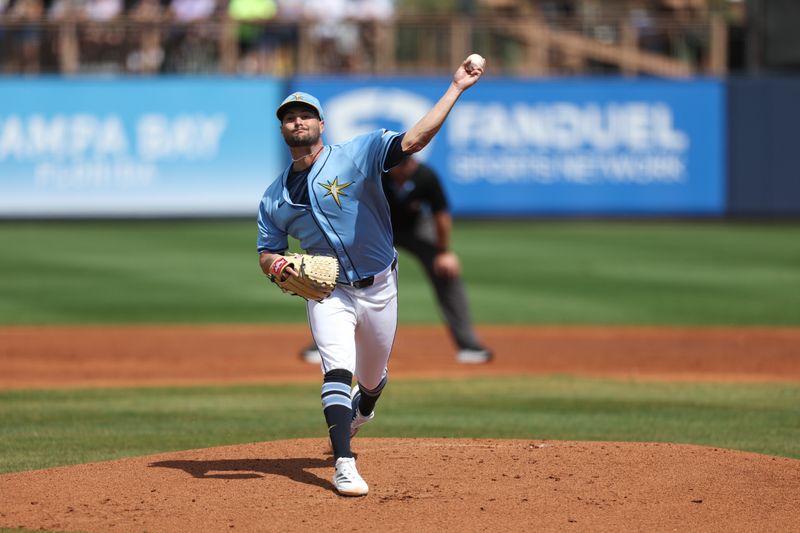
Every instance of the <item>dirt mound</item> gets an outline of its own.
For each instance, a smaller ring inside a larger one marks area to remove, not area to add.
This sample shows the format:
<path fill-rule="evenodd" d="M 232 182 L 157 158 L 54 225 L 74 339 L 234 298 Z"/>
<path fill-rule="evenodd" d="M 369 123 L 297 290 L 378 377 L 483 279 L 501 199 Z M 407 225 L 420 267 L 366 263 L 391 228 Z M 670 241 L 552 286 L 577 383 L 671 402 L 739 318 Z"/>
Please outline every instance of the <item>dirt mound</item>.
<path fill-rule="evenodd" d="M 372 489 L 367 497 L 354 499 L 337 496 L 330 483 L 332 461 L 323 439 L 304 439 L 186 451 L 0 476 L 0 526 L 103 532 L 292 531 L 326 531 L 330 529 L 358 531 L 622 531 L 800 531 L 800 461 L 728 450 L 671 444 L 449 439 L 357 439 L 353 442 L 360 470 Z"/>

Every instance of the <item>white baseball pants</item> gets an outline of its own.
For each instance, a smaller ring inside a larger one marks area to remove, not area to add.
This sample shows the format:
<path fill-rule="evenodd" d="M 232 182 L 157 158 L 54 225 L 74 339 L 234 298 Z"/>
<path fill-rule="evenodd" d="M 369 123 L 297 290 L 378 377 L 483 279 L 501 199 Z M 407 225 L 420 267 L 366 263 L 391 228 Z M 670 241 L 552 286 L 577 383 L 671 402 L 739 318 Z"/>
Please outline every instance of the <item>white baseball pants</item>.
<path fill-rule="evenodd" d="M 397 328 L 397 307 L 398 271 L 388 268 L 375 276 L 373 285 L 361 289 L 338 284 L 331 296 L 321 302 L 309 301 L 307 307 L 309 325 L 322 359 L 321 368 L 323 374 L 333 369 L 344 369 L 353 373 L 360 384 L 367 389 L 376 389 L 387 374 L 387 367 Z"/>

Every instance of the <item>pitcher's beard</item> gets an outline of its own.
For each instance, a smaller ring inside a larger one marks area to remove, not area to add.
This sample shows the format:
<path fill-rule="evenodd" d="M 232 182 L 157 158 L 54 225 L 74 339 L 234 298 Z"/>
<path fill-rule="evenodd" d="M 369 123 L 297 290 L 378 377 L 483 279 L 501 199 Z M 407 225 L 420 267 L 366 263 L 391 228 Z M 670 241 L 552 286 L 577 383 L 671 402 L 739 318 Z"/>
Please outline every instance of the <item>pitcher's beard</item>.
<path fill-rule="evenodd" d="M 319 135 L 314 135 L 308 132 L 301 136 L 295 136 L 291 134 L 284 136 L 286 142 L 289 147 L 296 147 L 313 146 L 319 140 Z"/>
<path fill-rule="evenodd" d="M 296 139 L 291 139 L 291 138 L 287 140 L 288 146 L 293 147 L 313 146 L 316 141 L 310 138 Z"/>

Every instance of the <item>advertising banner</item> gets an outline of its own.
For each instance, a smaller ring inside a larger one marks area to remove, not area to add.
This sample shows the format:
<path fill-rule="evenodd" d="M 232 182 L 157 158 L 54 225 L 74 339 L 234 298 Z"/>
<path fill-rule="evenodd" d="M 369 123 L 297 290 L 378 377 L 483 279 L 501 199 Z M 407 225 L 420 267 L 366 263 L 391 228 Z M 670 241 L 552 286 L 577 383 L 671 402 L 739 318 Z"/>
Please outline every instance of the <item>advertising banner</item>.
<path fill-rule="evenodd" d="M 441 174 L 454 214 L 488 216 L 565 215 L 718 215 L 724 212 L 725 193 L 724 144 L 724 92 L 722 84 L 713 80 L 671 81 L 647 80 L 526 80 L 487 78 L 463 94 L 435 139 L 419 156 Z M 337 143 L 378 127 L 404 132 L 432 107 L 448 86 L 448 78 L 393 78 L 383 79 L 303 78 L 294 81 L 293 89 L 312 93 L 321 100 L 326 116 L 326 143 Z"/>
<path fill-rule="evenodd" d="M 109 216 L 178 216 L 255 215 L 260 197 L 267 185 L 283 167 L 286 157 L 273 109 L 284 91 L 284 83 L 273 80 L 193 79 L 158 78 L 152 79 L 70 80 L 51 78 L 24 79 L 0 79 L 0 217 Z"/>

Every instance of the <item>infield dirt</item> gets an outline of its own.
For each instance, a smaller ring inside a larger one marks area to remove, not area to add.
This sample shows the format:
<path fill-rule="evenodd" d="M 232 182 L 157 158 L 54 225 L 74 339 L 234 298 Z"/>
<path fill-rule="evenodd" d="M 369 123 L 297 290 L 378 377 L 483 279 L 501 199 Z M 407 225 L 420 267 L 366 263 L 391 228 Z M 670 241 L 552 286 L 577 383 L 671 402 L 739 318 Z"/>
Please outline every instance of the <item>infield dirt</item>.
<path fill-rule="evenodd" d="M 337 496 L 330 483 L 333 461 L 324 438 L 229 446 L 0 475 L 0 527 L 93 532 L 320 531 L 331 530 L 374 531 L 800 531 L 800 460 L 704 447 L 668 444 L 542 441 L 532 440 L 400 439 L 355 438 L 360 471 L 371 486 L 369 497 L 353 499 Z M 724 381 L 800 381 L 800 330 L 759 328 L 724 329 L 503 327 L 481 328 L 483 339 L 496 350 L 497 359 L 489 365 L 457 365 L 448 339 L 440 327 L 400 327 L 391 366 L 394 377 L 419 377 L 542 374 L 555 373 L 649 379 Z M 122 327 L 0 328 L 0 388 L 312 381 L 320 379 L 319 369 L 301 362 L 296 353 L 308 340 L 305 326 Z"/>
<path fill-rule="evenodd" d="M 800 328 L 694 328 L 482 326 L 479 331 L 483 340 L 497 352 L 495 361 L 487 365 L 461 365 L 455 361 L 453 347 L 442 326 L 400 326 L 389 367 L 393 377 L 457 377 L 487 375 L 564 374 L 649 379 L 729 381 L 800 381 Z M 0 388 L 64 387 L 315 381 L 320 379 L 320 368 L 302 362 L 297 354 L 311 339 L 306 325 L 237 326 L 206 326 L 33 327 L 0 328 Z"/>

